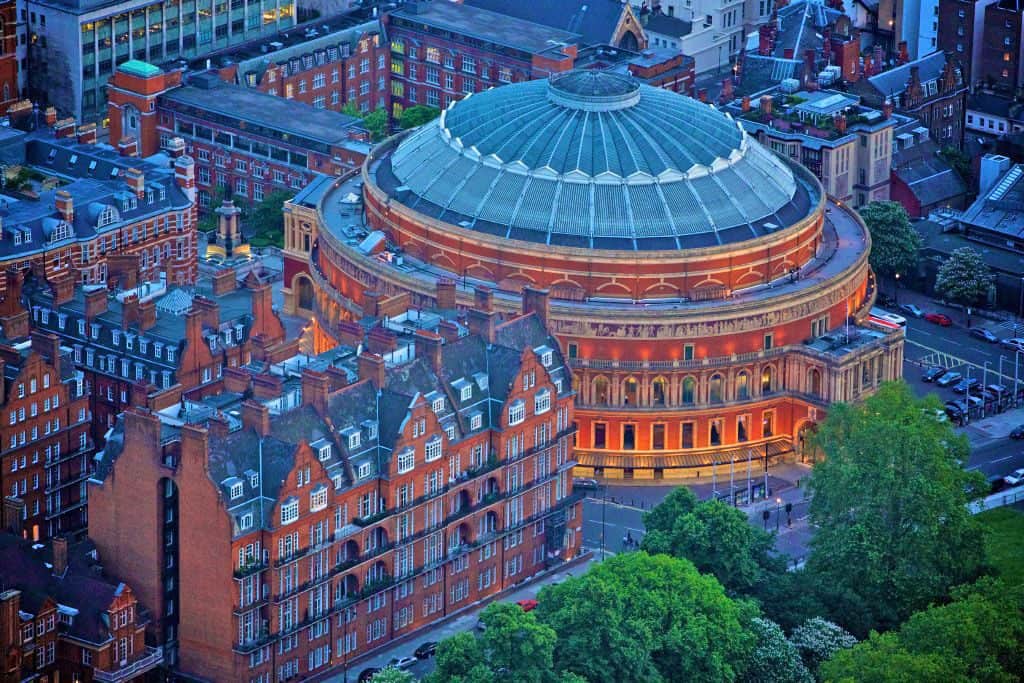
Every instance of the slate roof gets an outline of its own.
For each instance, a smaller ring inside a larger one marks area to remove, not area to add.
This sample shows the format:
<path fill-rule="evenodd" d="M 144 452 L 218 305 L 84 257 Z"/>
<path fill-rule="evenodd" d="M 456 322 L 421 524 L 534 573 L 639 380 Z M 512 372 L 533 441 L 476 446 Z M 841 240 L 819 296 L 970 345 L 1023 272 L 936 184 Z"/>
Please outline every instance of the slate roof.
<path fill-rule="evenodd" d="M 650 13 L 648 17 L 645 29 L 648 33 L 655 33 L 667 35 L 673 37 L 681 37 L 689 35 L 692 31 L 692 22 L 677 17 L 669 16 L 663 13 Z"/>
<path fill-rule="evenodd" d="M 1012 99 L 994 94 L 989 93 L 977 92 L 968 96 L 967 101 L 967 109 L 1001 117 L 1008 117 L 1015 103 Z"/>
<path fill-rule="evenodd" d="M 111 583 L 78 562 L 70 561 L 68 569 L 62 577 L 54 576 L 52 568 L 45 566 L 52 558 L 49 549 L 34 549 L 29 542 L 7 532 L 1 532 L 0 537 L 0 583 L 6 589 L 19 589 L 22 610 L 35 615 L 49 598 L 62 605 L 78 610 L 66 632 L 70 636 L 95 644 L 105 643 L 111 637 L 106 618 L 106 610 L 124 588 L 124 584 Z M 69 555 L 77 550 L 72 548 Z"/>
<path fill-rule="evenodd" d="M 922 84 L 941 78 L 945 67 L 946 59 L 944 52 L 938 51 L 871 77 L 866 80 L 874 90 L 883 98 L 890 97 L 901 94 L 906 90 L 909 82 L 912 68 L 916 66 L 919 68 L 918 77 Z"/>
<path fill-rule="evenodd" d="M 464 0 L 465 5 L 488 10 L 534 23 L 553 27 L 581 35 L 585 45 L 613 43 L 612 38 L 627 4 L 616 0 L 554 0 L 532 1 L 508 0 Z"/>
<path fill-rule="evenodd" d="M 1024 236 L 1024 165 L 1015 164 L 986 192 L 980 195 L 962 214 L 960 220 L 968 228 L 975 227 L 1017 238 Z"/>
<path fill-rule="evenodd" d="M 938 153 L 940 148 L 934 141 L 928 140 L 898 151 L 893 158 L 894 171 L 913 193 L 925 208 L 965 195 L 967 191 L 966 185 L 956 172 Z"/>

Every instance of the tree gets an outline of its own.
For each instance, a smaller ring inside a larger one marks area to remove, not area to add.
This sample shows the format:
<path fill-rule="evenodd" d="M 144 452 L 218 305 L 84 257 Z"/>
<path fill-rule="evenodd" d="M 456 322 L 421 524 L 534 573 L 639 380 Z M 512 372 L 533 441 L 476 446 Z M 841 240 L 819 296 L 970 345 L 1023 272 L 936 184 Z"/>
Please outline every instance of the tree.
<path fill-rule="evenodd" d="M 370 132 L 372 141 L 376 142 L 381 140 L 388 135 L 388 117 L 386 113 L 383 109 L 377 109 L 363 116 L 363 126 Z"/>
<path fill-rule="evenodd" d="M 905 274 L 916 272 L 919 251 L 922 241 L 920 235 L 913 229 L 906 211 L 897 201 L 875 201 L 858 210 L 869 231 L 872 243 L 869 261 L 875 272 L 882 276 L 893 277 L 898 273 Z"/>
<path fill-rule="evenodd" d="M 757 610 L 750 602 L 731 600 L 714 577 L 700 574 L 689 560 L 639 552 L 617 555 L 590 569 L 586 574 L 543 589 L 539 597 L 538 619 L 556 631 L 559 645 L 555 652 L 555 668 L 575 673 L 592 682 L 684 680 L 696 683 L 737 681 L 755 646 L 754 636 L 747 626 Z"/>
<path fill-rule="evenodd" d="M 806 621 L 792 631 L 789 641 L 795 647 L 807 669 L 814 673 L 818 671 L 821 663 L 833 657 L 839 650 L 852 647 L 857 643 L 857 639 L 846 630 L 834 623 L 819 617 L 814 617 Z"/>
<path fill-rule="evenodd" d="M 935 287 L 936 292 L 944 298 L 969 306 L 981 303 L 986 299 L 994 281 L 993 274 L 978 252 L 970 247 L 962 247 L 955 250 L 937 271 Z"/>
<path fill-rule="evenodd" d="M 383 669 L 377 673 L 370 679 L 372 683 L 413 683 L 416 679 L 410 672 L 404 671 L 390 666 Z"/>
<path fill-rule="evenodd" d="M 940 152 L 940 156 L 945 159 L 967 185 L 971 186 L 973 175 L 973 171 L 969 155 L 953 146 L 944 146 Z"/>
<path fill-rule="evenodd" d="M 492 671 L 485 661 L 480 643 L 474 634 L 469 632 L 463 632 L 440 641 L 437 648 L 435 662 L 436 668 L 425 680 L 429 683 L 490 683 L 494 679 Z"/>
<path fill-rule="evenodd" d="M 201 232 L 210 233 L 215 232 L 218 226 L 219 215 L 215 213 L 215 209 L 220 207 L 226 195 L 224 188 L 218 184 L 212 187 L 210 194 L 210 202 L 208 207 L 198 221 L 197 226 L 197 230 Z"/>
<path fill-rule="evenodd" d="M 810 683 L 813 679 L 804 664 L 796 647 L 788 641 L 778 624 L 763 618 L 758 617 L 751 620 L 751 629 L 755 637 L 757 645 L 740 680 L 751 683 Z"/>
<path fill-rule="evenodd" d="M 949 604 L 931 607 L 912 616 L 898 631 L 884 634 L 872 633 L 868 640 L 848 650 L 842 651 L 821 666 L 826 680 L 845 681 L 889 681 L 894 680 L 1016 682 L 1024 669 L 1024 653 L 1019 646 L 1024 640 L 1024 602 L 1021 589 L 1009 587 L 994 579 L 984 579 L 974 586 L 966 586 L 956 591 L 956 600 Z M 892 677 L 894 661 L 901 667 L 895 671 L 904 678 Z"/>
<path fill-rule="evenodd" d="M 951 587 L 974 578 L 984 558 L 983 526 L 967 511 L 968 495 L 979 482 L 979 475 L 965 471 L 957 462 L 968 460 L 967 437 L 955 433 L 949 424 L 930 417 L 939 406 L 937 398 L 917 399 L 904 382 L 884 383 L 877 393 L 859 405 L 839 404 L 832 407 L 811 441 L 827 457 L 815 464 L 809 484 L 811 493 L 810 518 L 817 528 L 807 566 L 816 579 L 821 601 L 832 611 L 832 619 L 862 637 L 872 629 L 892 629 L 914 612 L 948 596 Z"/>
<path fill-rule="evenodd" d="M 646 533 L 641 546 L 650 553 L 663 553 L 690 560 L 700 572 L 713 574 L 731 594 L 750 594 L 770 575 L 784 570 L 784 563 L 768 555 L 774 543 L 772 536 L 750 524 L 745 513 L 718 500 L 699 502 L 689 489 L 681 487 L 671 493 L 663 502 L 644 515 Z"/>
<path fill-rule="evenodd" d="M 418 127 L 435 119 L 440 115 L 440 109 L 424 105 L 415 105 L 404 110 L 401 115 L 399 123 L 402 129 L 409 129 Z"/>
<path fill-rule="evenodd" d="M 264 196 L 263 200 L 253 206 L 246 221 L 251 233 L 250 241 L 256 246 L 275 245 L 279 247 L 283 247 L 283 231 L 284 227 L 283 208 L 284 203 L 293 197 L 294 193 L 284 190 L 278 189 Z"/>

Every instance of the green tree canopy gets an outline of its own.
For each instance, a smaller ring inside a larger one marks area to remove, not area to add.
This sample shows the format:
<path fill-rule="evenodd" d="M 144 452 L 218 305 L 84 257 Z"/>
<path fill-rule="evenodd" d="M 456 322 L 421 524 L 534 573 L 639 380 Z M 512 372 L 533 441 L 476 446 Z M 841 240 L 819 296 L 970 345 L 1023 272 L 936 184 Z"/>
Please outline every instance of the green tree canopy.
<path fill-rule="evenodd" d="M 867 227 L 871 236 L 872 244 L 869 261 L 873 269 L 880 275 L 891 277 L 898 273 L 905 274 L 916 272 L 919 251 L 922 241 L 920 235 L 913 229 L 906 211 L 897 201 L 874 201 L 858 210 Z"/>
<path fill-rule="evenodd" d="M 555 659 L 556 669 L 573 672 L 592 682 L 657 681 L 721 682 L 737 680 L 755 646 L 754 637 L 748 626 L 757 609 L 750 603 L 730 599 L 713 576 L 699 574 L 690 561 L 640 551 L 616 556 L 590 569 L 586 574 L 543 589 L 539 598 L 538 619 L 553 628 L 558 637 Z"/>
<path fill-rule="evenodd" d="M 377 673 L 371 679 L 371 683 L 414 683 L 415 677 L 409 672 L 388 666 Z"/>
<path fill-rule="evenodd" d="M 881 635 L 873 632 L 868 640 L 848 650 L 840 651 L 820 668 L 826 680 L 866 682 L 879 681 L 954 681 L 1000 683 L 1019 681 L 1024 668 L 1024 651 L 1020 646 L 1024 641 L 1024 601 L 1021 590 L 991 579 L 984 579 L 976 586 L 967 586 L 955 592 L 958 599 L 948 605 L 935 606 L 913 615 L 899 630 Z"/>
<path fill-rule="evenodd" d="M 490 683 L 494 680 L 493 672 L 485 661 L 481 644 L 472 632 L 462 632 L 440 641 L 437 648 L 435 662 L 436 668 L 425 680 L 429 683 Z"/>
<path fill-rule="evenodd" d="M 877 393 L 859 405 L 839 404 L 832 407 L 812 440 L 826 457 L 815 465 L 809 484 L 813 496 L 809 514 L 817 529 L 807 567 L 816 576 L 823 603 L 832 610 L 831 618 L 861 637 L 873 628 L 883 630 L 897 626 L 912 613 L 948 596 L 951 587 L 974 578 L 985 556 L 982 526 L 967 510 L 968 496 L 981 475 L 965 472 L 956 460 L 967 461 L 968 451 L 967 437 L 955 433 L 948 422 L 940 422 L 931 416 L 938 405 L 937 398 L 917 399 L 904 382 L 884 383 Z"/>
<path fill-rule="evenodd" d="M 756 646 L 744 671 L 741 680 L 750 683 L 811 683 L 813 678 L 805 666 L 796 647 L 787 640 L 781 628 L 775 622 L 759 617 L 752 619 L 750 625 L 756 641 Z"/>
<path fill-rule="evenodd" d="M 994 275 L 979 253 L 971 247 L 962 247 L 955 250 L 939 268 L 936 275 L 935 290 L 941 297 L 966 305 L 974 305 L 984 302 L 994 281 Z"/>
<path fill-rule="evenodd" d="M 750 524 L 745 513 L 718 500 L 699 502 L 689 489 L 681 487 L 672 492 L 663 502 L 643 515 L 646 533 L 641 546 L 650 553 L 662 553 L 690 560 L 700 572 L 713 574 L 731 594 L 751 594 L 770 575 L 782 571 L 784 563 L 768 555 L 774 542 L 771 535 Z"/>
<path fill-rule="evenodd" d="M 263 200 L 253 206 L 248 215 L 246 223 L 251 233 L 250 240 L 257 246 L 263 246 L 270 245 L 283 246 L 283 231 L 284 227 L 283 210 L 284 203 L 293 197 L 295 193 L 282 189 L 277 189 L 264 196 Z"/>
<path fill-rule="evenodd" d="M 821 663 L 833 657 L 839 650 L 851 647 L 857 643 L 857 639 L 846 630 L 834 623 L 819 617 L 815 617 L 807 620 L 792 631 L 789 640 L 797 650 L 808 670 L 816 674 Z"/>
<path fill-rule="evenodd" d="M 414 128 L 424 124 L 438 117 L 440 113 L 440 109 L 424 105 L 415 105 L 404 110 L 400 117 L 400 128 L 405 129 Z"/>
<path fill-rule="evenodd" d="M 354 102 L 349 102 L 339 111 L 347 115 L 362 119 L 363 126 L 369 133 L 373 142 L 379 141 L 386 137 L 388 132 L 388 117 L 385 109 L 376 109 L 365 113 L 360 111 Z"/>

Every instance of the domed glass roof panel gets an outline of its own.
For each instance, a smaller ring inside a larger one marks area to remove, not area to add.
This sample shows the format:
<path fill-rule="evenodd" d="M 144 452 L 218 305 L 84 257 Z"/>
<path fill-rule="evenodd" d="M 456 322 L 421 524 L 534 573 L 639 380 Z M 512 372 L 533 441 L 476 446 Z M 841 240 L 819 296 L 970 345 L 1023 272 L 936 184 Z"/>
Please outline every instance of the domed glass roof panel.
<path fill-rule="evenodd" d="M 578 70 L 546 79 L 503 86 L 467 97 L 447 108 L 441 117 L 408 135 L 377 169 L 378 183 L 412 208 L 448 222 L 494 234 L 557 244 L 572 243 L 619 249 L 630 243 L 637 249 L 664 249 L 667 243 L 683 248 L 751 239 L 788 224 L 810 211 L 817 188 L 797 178 L 789 165 L 749 137 L 732 118 L 703 103 L 673 92 L 642 85 L 628 75 Z"/>

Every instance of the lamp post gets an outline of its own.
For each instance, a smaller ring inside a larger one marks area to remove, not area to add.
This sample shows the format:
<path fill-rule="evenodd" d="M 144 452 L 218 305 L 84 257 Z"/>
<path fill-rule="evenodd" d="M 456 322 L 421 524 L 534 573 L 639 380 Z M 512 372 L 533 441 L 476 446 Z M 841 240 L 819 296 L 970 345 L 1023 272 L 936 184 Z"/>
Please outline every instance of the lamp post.
<path fill-rule="evenodd" d="M 776 500 L 777 505 L 776 526 L 776 531 L 778 532 L 780 527 L 781 507 L 782 501 L 781 497 L 777 497 Z"/>
<path fill-rule="evenodd" d="M 602 483 L 602 507 L 601 530 L 601 561 L 604 561 L 605 551 L 606 519 L 607 489 L 607 483 L 606 481 Z"/>
<path fill-rule="evenodd" d="M 987 373 L 988 367 L 991 361 L 985 361 L 983 365 L 983 378 L 981 388 L 980 396 L 982 400 L 981 407 L 981 417 L 984 418 L 986 413 L 986 397 L 985 393 L 987 385 Z"/>
<path fill-rule="evenodd" d="M 898 299 L 899 295 L 900 272 L 896 272 L 894 277 L 895 279 L 895 303 L 898 307 L 899 303 Z"/>

